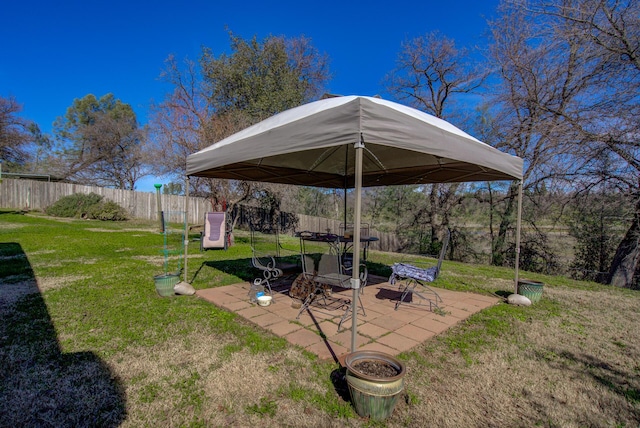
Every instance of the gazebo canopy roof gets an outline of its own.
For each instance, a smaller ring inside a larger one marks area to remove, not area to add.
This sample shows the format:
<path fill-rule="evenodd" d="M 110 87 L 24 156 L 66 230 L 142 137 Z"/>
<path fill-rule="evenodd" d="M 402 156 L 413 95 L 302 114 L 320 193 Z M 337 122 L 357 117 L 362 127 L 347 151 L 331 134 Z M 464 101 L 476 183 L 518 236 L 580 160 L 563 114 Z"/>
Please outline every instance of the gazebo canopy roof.
<path fill-rule="evenodd" d="M 523 161 L 519 158 L 502 152 L 480 141 L 445 121 L 415 109 L 378 98 L 358 96 L 346 96 L 320 100 L 285 111 L 235 134 L 187 157 L 187 175 L 205 177 L 268 182 L 332 188 L 353 188 L 355 179 L 355 144 L 364 143 L 362 186 L 366 187 L 390 185 L 522 179 Z"/>

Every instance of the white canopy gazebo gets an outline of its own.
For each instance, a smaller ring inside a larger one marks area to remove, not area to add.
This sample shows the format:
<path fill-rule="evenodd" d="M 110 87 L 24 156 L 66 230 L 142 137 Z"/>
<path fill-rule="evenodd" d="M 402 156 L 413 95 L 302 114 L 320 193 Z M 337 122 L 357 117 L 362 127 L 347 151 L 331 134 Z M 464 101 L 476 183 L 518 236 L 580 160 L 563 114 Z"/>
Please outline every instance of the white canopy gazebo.
<path fill-rule="evenodd" d="M 500 151 L 476 139 L 448 122 L 412 108 L 378 98 L 358 96 L 346 96 L 325 99 L 290 109 L 249 127 L 189 156 L 187 160 L 187 177 L 192 176 L 289 184 L 330 188 L 355 188 L 354 227 L 354 267 L 360 264 L 361 188 L 376 186 L 481 181 L 519 180 L 520 190 L 517 229 L 515 283 L 517 288 L 522 193 L 521 188 L 523 160 Z M 357 311 L 355 307 L 360 282 L 357 269 L 353 269 L 352 328 L 351 350 L 356 351 Z"/>

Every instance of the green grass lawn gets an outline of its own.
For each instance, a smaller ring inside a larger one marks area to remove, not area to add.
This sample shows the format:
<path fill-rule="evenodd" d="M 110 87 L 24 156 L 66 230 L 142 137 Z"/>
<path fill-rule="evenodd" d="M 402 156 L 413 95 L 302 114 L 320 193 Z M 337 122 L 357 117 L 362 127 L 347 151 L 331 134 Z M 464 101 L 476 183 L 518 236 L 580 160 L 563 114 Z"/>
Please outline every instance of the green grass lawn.
<path fill-rule="evenodd" d="M 321 361 L 239 317 L 193 296 L 160 298 L 155 291 L 153 276 L 163 273 L 163 238 L 152 223 L 131 221 L 120 223 L 50 218 L 36 212 L 25 215 L 6 210 L 0 212 L 0 426 L 205 426 L 490 426 L 639 426 L 640 410 L 640 293 L 562 278 L 524 273 L 525 277 L 545 282 L 543 300 L 529 308 L 499 304 L 474 316 L 454 328 L 400 356 L 407 364 L 408 376 L 403 398 L 385 424 L 359 418 L 348 401 L 336 363 Z M 196 242 L 189 246 L 188 278 L 196 290 L 251 280 L 249 234 L 239 231 L 230 250 L 200 252 Z M 435 286 L 449 289 L 506 296 L 513 290 L 513 270 L 445 261 L 443 272 Z M 370 252 L 369 272 L 385 276 L 390 273 L 389 264 L 407 257 L 393 253 Z M 285 237 L 284 246 L 296 251 L 298 239 Z M 170 259 L 170 270 L 177 268 L 177 260 Z"/>

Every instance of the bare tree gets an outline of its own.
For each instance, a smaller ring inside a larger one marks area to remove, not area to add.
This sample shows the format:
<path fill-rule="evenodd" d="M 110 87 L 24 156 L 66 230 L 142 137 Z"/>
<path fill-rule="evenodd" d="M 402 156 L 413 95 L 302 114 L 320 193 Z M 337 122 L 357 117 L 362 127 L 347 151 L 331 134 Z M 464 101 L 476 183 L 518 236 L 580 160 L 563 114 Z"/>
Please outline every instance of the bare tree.
<path fill-rule="evenodd" d="M 398 56 L 396 68 L 386 77 L 386 89 L 397 98 L 418 109 L 429 113 L 437 117 L 452 121 L 461 120 L 459 113 L 462 109 L 456 109 L 456 101 L 464 95 L 469 94 L 477 89 L 483 84 L 486 74 L 478 65 L 473 63 L 467 49 L 457 49 L 454 41 L 437 32 L 432 32 L 403 43 L 401 51 Z M 445 228 L 449 227 L 452 209 L 463 200 L 459 192 L 460 184 L 434 184 L 423 188 L 428 204 L 421 209 L 415 219 L 415 225 L 422 224 L 424 216 L 431 228 L 431 239 L 434 247 L 438 246 L 437 242 L 443 238 Z M 432 248 L 431 252 L 437 252 L 437 248 Z"/>
<path fill-rule="evenodd" d="M 640 114 L 640 3 L 636 0 L 569 0 L 519 2 L 511 4 L 525 9 L 530 16 L 544 25 L 544 39 L 548 45 L 563 53 L 563 61 L 559 61 L 557 69 L 563 72 L 561 103 L 536 103 L 554 122 L 563 124 L 562 135 L 572 145 L 566 149 L 574 160 L 571 172 L 586 182 L 598 181 L 598 158 L 611 155 L 614 166 L 608 179 L 617 181 L 618 187 L 635 200 L 635 214 L 611 264 L 609 280 L 612 285 L 639 288 L 640 279 L 640 123 L 637 119 Z"/>
<path fill-rule="evenodd" d="M 16 165 L 23 164 L 28 160 L 29 156 L 27 149 L 28 145 L 32 142 L 32 136 L 28 130 L 29 122 L 17 115 L 23 110 L 21 106 L 14 97 L 0 97 L 0 160 L 11 165 Z"/>
<path fill-rule="evenodd" d="M 576 144 L 571 135 L 571 125 L 557 111 L 573 111 L 582 99 L 589 96 L 590 80 L 594 73 L 584 67 L 592 62 L 593 52 L 583 46 L 578 39 L 571 37 L 560 38 L 553 34 L 549 22 L 534 19 L 522 4 L 508 1 L 501 3 L 499 18 L 490 23 L 493 43 L 490 47 L 490 54 L 499 81 L 487 115 L 488 131 L 485 140 L 495 146 L 526 159 L 523 173 L 525 195 L 536 196 L 536 190 L 545 183 L 557 180 L 571 180 L 579 175 L 583 165 L 575 159 Z M 513 238 L 507 236 L 514 230 L 516 186 L 511 185 L 503 202 L 501 211 L 495 211 L 499 218 L 499 225 L 492 238 L 492 263 L 502 264 L 511 250 Z M 535 227 L 535 219 L 531 218 L 531 225 L 540 232 L 539 246 L 546 245 L 541 229 Z"/>
<path fill-rule="evenodd" d="M 481 86 L 487 74 L 479 65 L 474 65 L 467 49 L 457 49 L 453 40 L 435 31 L 402 43 L 402 49 L 398 56 L 395 69 L 386 78 L 386 89 L 397 98 L 416 108 L 438 117 L 451 119 L 460 110 L 456 110 L 456 95 L 469 94 Z"/>

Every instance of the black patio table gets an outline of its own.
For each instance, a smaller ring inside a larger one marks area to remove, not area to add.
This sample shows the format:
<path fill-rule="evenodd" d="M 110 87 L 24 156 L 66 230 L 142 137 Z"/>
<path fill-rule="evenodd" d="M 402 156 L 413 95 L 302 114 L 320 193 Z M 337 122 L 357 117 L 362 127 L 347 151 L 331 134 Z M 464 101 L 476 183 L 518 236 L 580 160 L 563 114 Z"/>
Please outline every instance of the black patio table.
<path fill-rule="evenodd" d="M 352 236 L 347 237 L 335 234 L 306 231 L 295 232 L 295 235 L 300 238 L 301 246 L 301 253 L 303 257 L 306 254 L 305 241 L 327 243 L 333 251 L 340 255 L 344 262 L 345 259 L 353 245 L 354 240 Z M 362 262 L 366 263 L 369 243 L 378 241 L 379 237 L 369 236 L 359 238 L 362 244 L 363 254 L 363 258 Z"/>

